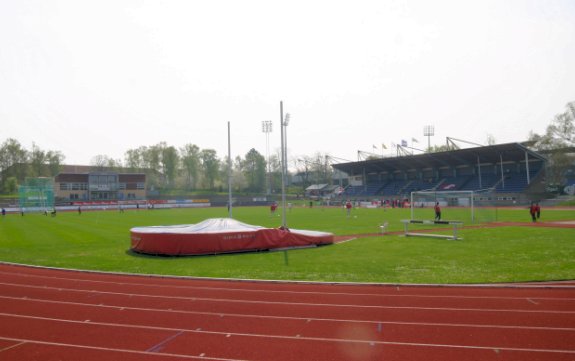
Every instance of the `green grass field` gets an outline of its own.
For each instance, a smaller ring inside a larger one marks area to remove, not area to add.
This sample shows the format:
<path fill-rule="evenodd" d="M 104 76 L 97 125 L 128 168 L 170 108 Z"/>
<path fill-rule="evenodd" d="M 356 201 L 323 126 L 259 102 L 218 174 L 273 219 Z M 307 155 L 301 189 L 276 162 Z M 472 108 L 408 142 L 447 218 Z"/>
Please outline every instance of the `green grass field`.
<path fill-rule="evenodd" d="M 458 234 L 464 239 L 459 241 L 418 237 L 404 237 L 400 234 L 364 237 L 347 242 L 324 247 L 276 252 L 247 253 L 214 256 L 162 257 L 139 255 L 130 252 L 129 228 L 137 226 L 184 224 L 197 223 L 207 218 L 228 216 L 225 208 L 145 210 L 120 212 L 112 211 L 59 213 L 57 217 L 47 217 L 39 214 L 7 215 L 0 220 L 0 261 L 67 268 L 151 274 L 231 278 L 352 282 L 417 283 L 484 283 L 575 279 L 575 228 L 505 227 L 490 228 L 470 227 L 469 210 L 450 208 L 443 209 L 444 219 L 463 220 L 466 225 Z M 400 220 L 410 218 L 409 209 L 354 209 L 351 217 L 347 217 L 344 210 L 336 208 L 311 208 L 295 207 L 288 215 L 288 226 L 292 228 L 328 231 L 341 235 L 379 233 L 379 225 L 385 221 L 389 223 L 389 233 L 404 230 Z M 242 207 L 233 209 L 234 218 L 246 223 L 278 228 L 281 223 L 281 216 L 271 217 L 267 207 Z M 529 218 L 527 209 L 487 209 L 478 211 L 477 218 L 502 221 L 527 222 Z M 563 220 L 575 220 L 575 210 L 543 209 L 542 221 Z M 417 209 L 416 218 L 432 219 L 432 209 Z M 450 233 L 444 229 L 439 233 Z"/>

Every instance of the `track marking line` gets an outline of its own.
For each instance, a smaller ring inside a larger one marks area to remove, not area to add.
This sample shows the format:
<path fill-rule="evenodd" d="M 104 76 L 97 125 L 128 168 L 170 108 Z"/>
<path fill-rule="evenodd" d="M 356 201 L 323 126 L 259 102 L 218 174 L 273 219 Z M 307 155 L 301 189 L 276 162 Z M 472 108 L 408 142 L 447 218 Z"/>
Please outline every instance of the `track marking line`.
<path fill-rule="evenodd" d="M 275 294 L 302 294 L 325 295 L 369 296 L 378 297 L 411 297 L 434 298 L 457 298 L 500 299 L 522 299 L 525 297 L 507 297 L 483 296 L 417 295 L 403 294 L 399 295 L 393 294 L 366 293 L 344 292 L 293 291 L 281 290 L 234 288 L 203 286 L 186 286 L 155 284 L 132 282 L 121 282 L 94 280 L 75 278 L 35 275 L 20 273 L 12 273 L 0 271 L 0 274 L 13 275 L 21 277 L 61 280 L 80 282 L 106 284 L 125 286 L 136 286 L 160 288 L 199 290 L 227 291 L 253 293 L 253 292 Z M 380 287 L 395 286 L 398 292 L 400 289 L 399 285 L 373 284 L 319 283 L 308 282 L 305 284 L 313 284 L 321 286 L 329 285 L 356 286 L 369 286 Z M 495 284 L 493 285 L 440 285 L 445 288 L 458 287 L 466 289 L 474 287 L 484 289 L 488 287 L 498 289 L 508 286 L 510 284 Z M 182 278 L 157 276 L 159 280 L 171 279 L 181 281 L 205 281 L 226 282 L 230 283 L 237 282 L 237 280 L 229 280 Z M 542 289 L 553 288 L 547 283 L 535 285 L 522 285 L 513 288 Z M 259 285 L 266 284 L 277 284 L 281 281 L 270 281 L 252 280 Z M 140 275 L 98 273 L 105 275 L 125 276 L 136 277 L 145 277 Z M 417 287 L 433 287 L 437 289 L 438 285 L 423 285 L 410 285 Z M 541 298 L 544 299 L 552 299 L 563 300 L 566 298 Z M 575 298 L 568 298 L 568 300 L 575 300 Z M 558 288 L 564 288 L 562 285 Z M 148 274 L 146 277 L 151 278 Z"/>
<path fill-rule="evenodd" d="M 184 330 L 190 333 L 199 333 L 213 335 L 223 335 L 227 337 L 235 336 L 239 337 L 260 338 L 287 340 L 301 340 L 306 341 L 361 344 L 376 345 L 394 345 L 420 347 L 452 348 L 459 349 L 494 350 L 495 349 L 507 351 L 515 351 L 544 353 L 558 353 L 575 354 L 575 350 L 545 349 L 532 348 L 510 347 L 481 346 L 469 345 L 438 344 L 411 342 L 382 341 L 376 340 L 339 339 L 320 337 L 300 337 L 276 335 L 253 334 L 209 331 L 204 331 Z M 121 324 L 103 323 L 91 323 L 94 325 L 110 327 L 167 331 L 181 331 L 181 329 L 177 329 L 165 327 L 148 327 L 133 325 L 130 326 Z M 15 316 L 15 317 L 36 319 L 53 322 L 70 323 L 76 324 L 80 322 L 66 320 L 46 318 L 41 317 Z M 11 316 L 0 313 L 1 316 Z M 0 339 L 5 338 L 0 335 Z"/>
<path fill-rule="evenodd" d="M 568 331 L 575 331 L 575 328 L 538 326 L 502 325 L 451 323 L 426 322 L 392 321 L 370 320 L 343 319 L 327 318 L 312 318 L 306 317 L 284 316 L 229 313 L 223 314 L 219 312 L 209 312 L 182 310 L 146 308 L 125 306 L 105 305 L 99 305 L 65 301 L 59 301 L 27 298 L 26 301 L 53 304 L 71 305 L 92 308 L 100 308 L 143 312 L 160 313 L 166 313 L 198 315 L 223 318 L 222 317 L 259 319 L 305 321 L 305 323 L 318 322 L 351 323 L 374 324 L 417 326 L 463 327 L 470 328 L 518 329 L 531 330 Z M 19 301 L 23 299 L 16 297 L 0 296 L 0 299 L 10 299 Z M 8 315 L 18 315 L 20 314 L 4 313 Z M 196 328 L 196 331 L 201 331 L 203 328 Z"/>
<path fill-rule="evenodd" d="M 353 238 L 343 240 L 336 242 L 333 243 L 336 245 L 338 245 L 346 243 L 357 239 L 357 237 L 351 237 Z"/>
<path fill-rule="evenodd" d="M 133 354 L 144 355 L 158 355 L 157 353 L 152 353 L 144 351 L 114 348 L 110 348 L 94 346 L 90 346 L 44 341 L 27 339 L 23 339 L 4 337 L 0 336 L 0 339 L 8 341 L 19 342 L 26 344 L 34 344 L 52 346 L 75 348 L 87 350 L 93 350 L 111 352 L 116 352 Z M 190 359 L 199 360 L 197 359 L 216 361 L 248 361 L 243 359 L 236 359 L 220 358 L 201 356 L 196 356 L 180 354 L 164 353 L 158 354 L 162 356 L 177 358 Z"/>
<path fill-rule="evenodd" d="M 145 351 L 155 353 L 160 352 L 166 344 L 170 342 L 185 332 L 184 330 L 180 330 L 180 331 L 157 344 Z"/>
<path fill-rule="evenodd" d="M 527 301 L 535 305 L 539 305 L 539 303 L 530 298 L 527 298 Z"/>
<path fill-rule="evenodd" d="M 395 309 L 428 310 L 459 311 L 482 312 L 526 313 L 563 314 L 575 314 L 575 311 L 536 310 L 508 309 L 492 309 L 443 307 L 427 307 L 395 306 L 364 305 L 344 304 L 335 304 L 321 303 L 299 302 L 269 301 L 255 300 L 228 299 L 218 298 L 172 296 L 126 293 L 118 292 L 100 291 L 99 294 L 104 295 L 112 295 L 126 297 L 150 298 L 159 299 L 212 302 L 227 303 L 261 304 L 268 305 L 283 305 L 296 306 L 319 307 L 335 307 L 346 308 L 369 309 Z M 54 287 L 25 285 L 5 283 L 0 283 L 0 285 L 4 285 L 27 288 L 40 289 L 46 290 L 55 289 Z M 69 292 L 84 293 L 92 293 L 97 291 L 92 290 L 72 289 L 65 289 Z"/>
<path fill-rule="evenodd" d="M 21 342 L 14 341 L 17 342 L 16 344 L 8 346 L 4 348 L 0 349 L 0 353 L 1 353 L 8 350 L 15 348 L 22 345 L 26 344 L 27 343 L 23 341 Z"/>

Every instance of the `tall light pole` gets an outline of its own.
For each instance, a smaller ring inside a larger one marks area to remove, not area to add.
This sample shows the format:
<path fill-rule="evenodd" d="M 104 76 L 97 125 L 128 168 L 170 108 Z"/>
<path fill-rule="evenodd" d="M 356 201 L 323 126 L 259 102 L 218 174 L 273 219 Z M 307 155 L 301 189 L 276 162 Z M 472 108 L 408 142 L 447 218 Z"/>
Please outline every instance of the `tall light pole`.
<path fill-rule="evenodd" d="M 264 121 L 262 121 L 262 130 L 264 134 L 265 132 L 266 138 L 266 147 L 267 169 L 267 181 L 268 185 L 267 192 L 268 195 L 271 194 L 271 189 L 272 185 L 271 178 L 271 171 L 269 155 L 269 135 L 272 131 L 272 121 L 268 120 Z"/>
<path fill-rule="evenodd" d="M 282 226 L 287 229 L 286 212 L 286 198 L 285 189 L 286 185 L 287 163 L 287 133 L 286 128 L 289 123 L 290 115 L 286 114 L 285 119 L 283 112 L 283 101 L 280 101 L 280 119 L 281 141 L 281 161 L 282 175 L 281 179 L 282 193 Z"/>
<path fill-rule="evenodd" d="M 432 151 L 431 150 L 430 145 L 430 137 L 433 136 L 434 136 L 434 126 L 432 125 L 428 125 L 424 126 L 424 136 L 427 136 L 428 138 L 428 152 Z"/>
<path fill-rule="evenodd" d="M 232 216 L 232 172 L 231 151 L 231 140 L 230 123 L 229 120 L 227 124 L 228 126 L 228 180 L 228 216 L 231 220 Z"/>

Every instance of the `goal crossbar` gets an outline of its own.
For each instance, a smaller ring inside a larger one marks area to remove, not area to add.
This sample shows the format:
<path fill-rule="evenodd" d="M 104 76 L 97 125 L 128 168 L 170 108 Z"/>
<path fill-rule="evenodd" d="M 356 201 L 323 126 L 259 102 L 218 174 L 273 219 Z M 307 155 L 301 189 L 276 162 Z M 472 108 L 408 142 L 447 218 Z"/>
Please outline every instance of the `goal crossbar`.
<path fill-rule="evenodd" d="M 411 193 L 410 205 L 411 211 L 411 219 L 414 220 L 414 208 L 415 208 L 419 198 L 424 197 L 428 202 L 432 202 L 434 203 L 439 200 L 454 199 L 467 199 L 467 204 L 470 208 L 471 216 L 471 222 L 474 223 L 475 221 L 475 212 L 474 201 L 475 191 L 415 191 Z"/>

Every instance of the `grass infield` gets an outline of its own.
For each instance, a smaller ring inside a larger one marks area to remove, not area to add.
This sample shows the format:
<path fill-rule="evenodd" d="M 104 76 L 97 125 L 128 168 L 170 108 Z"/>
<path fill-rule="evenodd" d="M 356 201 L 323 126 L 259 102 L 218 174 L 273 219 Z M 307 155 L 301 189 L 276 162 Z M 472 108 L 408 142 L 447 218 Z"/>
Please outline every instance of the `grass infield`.
<path fill-rule="evenodd" d="M 343 209 L 294 207 L 287 215 L 289 228 L 329 231 L 337 235 L 377 234 L 381 223 L 389 222 L 388 234 L 357 237 L 350 241 L 324 247 L 276 252 L 247 253 L 211 256 L 167 257 L 148 256 L 131 253 L 129 229 L 136 226 L 186 224 L 197 223 L 208 218 L 228 216 L 226 208 L 147 210 L 82 212 L 81 216 L 75 212 L 60 212 L 55 218 L 39 214 L 7 215 L 0 220 L 0 261 L 65 268 L 151 274 L 210 277 L 341 282 L 423 283 L 481 283 L 539 281 L 575 279 L 575 228 L 517 226 L 483 227 L 479 224 L 471 225 L 468 210 L 449 208 L 443 209 L 443 219 L 464 220 L 465 226 L 457 233 L 464 239 L 459 241 L 418 237 L 407 237 L 402 236 L 403 225 L 399 220 L 411 218 L 409 209 L 354 209 L 349 218 Z M 234 218 L 246 223 L 277 228 L 281 223 L 281 216 L 271 216 L 267 207 L 240 207 L 233 210 Z M 530 222 L 527 209 L 489 209 L 478 212 L 489 214 L 488 218 L 502 222 Z M 545 222 L 568 220 L 575 220 L 575 210 L 544 209 L 541 220 Z M 416 218 L 433 219 L 432 209 L 417 209 Z M 450 227 L 436 228 L 437 233 L 451 233 Z M 418 227 L 428 229 L 435 226 L 424 225 Z"/>

